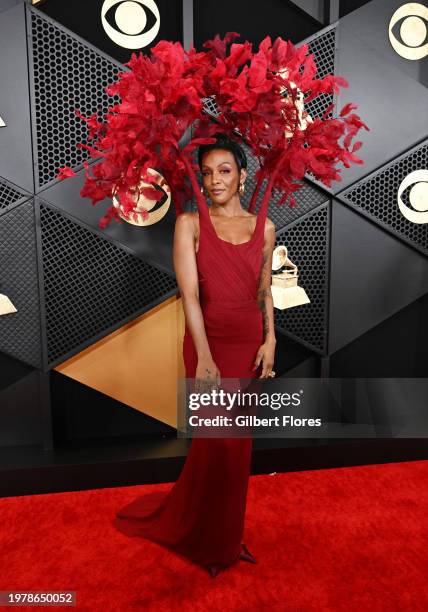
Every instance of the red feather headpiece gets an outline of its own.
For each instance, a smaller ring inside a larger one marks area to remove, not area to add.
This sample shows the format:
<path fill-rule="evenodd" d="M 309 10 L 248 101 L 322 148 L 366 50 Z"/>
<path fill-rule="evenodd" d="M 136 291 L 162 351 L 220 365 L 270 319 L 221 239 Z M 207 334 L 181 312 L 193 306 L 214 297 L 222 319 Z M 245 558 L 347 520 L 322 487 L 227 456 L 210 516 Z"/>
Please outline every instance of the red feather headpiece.
<path fill-rule="evenodd" d="M 90 145 L 81 144 L 98 163 L 91 165 L 85 162 L 85 182 L 80 194 L 91 198 L 93 205 L 116 192 L 125 213 L 135 208 L 135 202 L 129 195 L 142 180 L 154 185 L 156 180 L 147 172 L 148 168 L 158 169 L 170 186 L 177 215 L 183 212 L 183 204 L 191 199 L 195 184 L 195 168 L 189 155 L 199 144 L 216 142 L 212 135 L 217 131 L 236 139 L 242 138 L 259 161 L 260 167 L 256 174 L 256 186 L 249 209 L 253 208 L 264 177 L 271 175 L 271 186 L 283 194 L 278 204 L 284 204 L 289 195 L 304 185 L 298 183 L 308 170 L 327 187 L 341 176 L 336 166 L 340 161 L 348 168 L 352 162 L 362 164 L 363 160 L 354 155 L 362 143 L 356 141 L 350 151 L 351 141 L 361 127 L 369 130 L 356 113 L 349 113 L 357 107 L 350 102 L 342 108 L 338 118 L 327 118 L 333 106 L 326 108 L 322 119 L 316 118 L 301 128 L 297 96 L 303 94 L 305 104 L 321 93 L 339 92 L 339 86 L 348 87 L 345 78 L 332 75 L 317 80 L 314 54 L 307 55 L 308 44 L 298 48 L 278 37 L 272 45 L 269 35 L 260 43 L 258 52 L 253 54 L 250 42 L 228 44 L 240 34 L 229 31 L 222 40 L 218 35 L 203 44 L 207 51 L 197 52 L 193 46 L 186 52 L 179 42 L 160 41 L 151 51 L 150 56 L 134 53 L 116 82 L 105 89 L 109 95 L 119 95 L 121 102 L 109 108 L 104 121 L 99 123 L 95 114 L 88 118 L 80 117 L 88 123 Z M 204 110 L 204 98 L 213 98 L 218 113 L 214 121 Z M 120 221 L 119 210 L 112 205 L 100 222 L 100 227 L 105 227 L 114 216 Z M 158 200 L 163 196 L 159 189 L 148 187 L 142 192 L 147 198 Z M 194 126 L 194 138 L 183 148 L 179 143 L 187 129 Z M 64 167 L 59 170 L 59 179 L 75 175 L 71 168 Z M 188 184 L 189 170 L 193 176 Z M 293 196 L 289 205 L 296 204 Z M 343 135 L 343 144 L 338 143 Z"/>

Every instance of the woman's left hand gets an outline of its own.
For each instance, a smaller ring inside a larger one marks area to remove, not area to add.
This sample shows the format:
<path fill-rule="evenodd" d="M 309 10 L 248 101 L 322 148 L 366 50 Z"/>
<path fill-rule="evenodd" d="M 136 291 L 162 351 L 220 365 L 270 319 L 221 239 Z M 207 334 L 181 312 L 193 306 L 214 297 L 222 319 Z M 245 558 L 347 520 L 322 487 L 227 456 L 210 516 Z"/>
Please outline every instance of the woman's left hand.
<path fill-rule="evenodd" d="M 253 370 L 257 368 L 262 361 L 262 372 L 260 378 L 267 378 L 272 370 L 274 362 L 275 350 L 276 341 L 265 341 L 259 348 L 257 354 Z"/>

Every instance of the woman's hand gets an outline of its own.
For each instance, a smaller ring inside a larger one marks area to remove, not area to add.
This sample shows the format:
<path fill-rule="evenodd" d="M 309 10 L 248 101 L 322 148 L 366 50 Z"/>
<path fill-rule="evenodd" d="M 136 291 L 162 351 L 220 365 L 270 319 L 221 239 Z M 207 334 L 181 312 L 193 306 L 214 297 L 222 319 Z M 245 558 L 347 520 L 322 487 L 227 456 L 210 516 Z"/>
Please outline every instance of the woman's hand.
<path fill-rule="evenodd" d="M 261 376 L 258 378 L 267 378 L 272 370 L 274 362 L 275 350 L 276 341 L 272 340 L 266 341 L 259 347 L 253 369 L 254 370 L 259 366 L 261 362 L 263 363 Z"/>
<path fill-rule="evenodd" d="M 199 358 L 198 361 L 195 376 L 195 392 L 208 392 L 214 388 L 218 388 L 220 381 L 220 372 L 212 357 L 206 357 L 204 358 Z"/>

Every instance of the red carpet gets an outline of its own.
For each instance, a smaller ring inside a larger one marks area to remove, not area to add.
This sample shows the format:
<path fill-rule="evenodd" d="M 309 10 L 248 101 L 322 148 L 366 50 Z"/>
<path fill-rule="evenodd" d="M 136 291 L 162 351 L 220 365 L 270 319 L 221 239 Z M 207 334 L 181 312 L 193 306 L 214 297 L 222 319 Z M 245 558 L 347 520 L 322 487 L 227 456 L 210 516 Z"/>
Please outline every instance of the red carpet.
<path fill-rule="evenodd" d="M 428 461 L 408 462 L 250 477 L 245 541 L 260 563 L 253 565 L 242 561 L 214 579 L 198 567 L 156 544 L 117 533 L 111 525 L 115 510 L 146 490 L 169 488 L 170 484 L 126 487 L 0 499 L 1 525 L 0 545 L 1 557 L 0 590 L 77 590 L 77 609 L 92 611 L 164 610 L 221 611 L 249 610 L 308 611 L 424 611 L 428 610 Z"/>

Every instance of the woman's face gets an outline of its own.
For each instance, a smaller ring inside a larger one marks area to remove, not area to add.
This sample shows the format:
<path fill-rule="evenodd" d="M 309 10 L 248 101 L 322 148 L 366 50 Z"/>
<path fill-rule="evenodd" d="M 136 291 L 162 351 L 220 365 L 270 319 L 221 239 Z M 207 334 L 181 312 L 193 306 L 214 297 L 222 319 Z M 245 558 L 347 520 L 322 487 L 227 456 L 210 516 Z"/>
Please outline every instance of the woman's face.
<path fill-rule="evenodd" d="M 239 188 L 240 180 L 244 180 L 246 175 L 245 169 L 241 170 L 241 176 L 234 157 L 230 151 L 223 149 L 213 149 L 204 154 L 202 161 L 202 166 L 201 170 L 204 187 L 212 201 L 218 203 L 226 203 L 234 196 Z"/>

